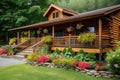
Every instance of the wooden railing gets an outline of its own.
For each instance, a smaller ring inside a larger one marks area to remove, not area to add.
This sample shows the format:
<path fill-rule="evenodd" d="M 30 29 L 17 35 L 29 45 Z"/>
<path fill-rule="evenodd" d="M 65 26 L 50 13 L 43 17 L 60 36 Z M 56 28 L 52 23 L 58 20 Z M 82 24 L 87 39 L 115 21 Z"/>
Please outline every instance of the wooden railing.
<path fill-rule="evenodd" d="M 17 53 L 18 52 L 30 46 L 31 46 L 40 41 L 40 38 L 32 38 L 28 40 L 13 47 L 17 49 Z"/>
<path fill-rule="evenodd" d="M 44 42 L 40 41 L 38 42 L 32 46 L 33 50 L 33 52 L 35 52 L 44 44 L 42 43 Z"/>
<path fill-rule="evenodd" d="M 93 42 L 87 43 L 79 43 L 77 40 L 77 36 L 69 36 L 57 37 L 53 38 L 53 42 L 52 46 L 57 47 L 69 47 L 67 46 L 78 48 L 76 47 L 81 48 L 99 48 L 99 36 L 97 35 L 96 34 L 96 38 Z M 109 41 L 110 37 L 109 36 L 103 35 L 102 38 L 102 44 L 100 46 L 105 47 L 109 47 L 110 45 L 110 39 Z"/>

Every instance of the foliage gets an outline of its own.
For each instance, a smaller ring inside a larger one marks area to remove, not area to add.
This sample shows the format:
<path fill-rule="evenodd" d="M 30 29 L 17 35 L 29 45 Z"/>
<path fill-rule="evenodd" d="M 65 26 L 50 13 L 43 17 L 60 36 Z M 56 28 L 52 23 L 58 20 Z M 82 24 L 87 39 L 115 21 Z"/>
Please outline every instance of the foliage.
<path fill-rule="evenodd" d="M 78 67 L 82 70 L 86 69 L 91 67 L 89 62 L 79 62 L 78 65 Z"/>
<path fill-rule="evenodd" d="M 7 51 L 5 50 L 7 49 L 1 48 L 0 49 L 0 54 L 6 54 Z"/>
<path fill-rule="evenodd" d="M 52 41 L 52 36 L 45 36 L 41 38 L 41 42 L 42 41 L 45 43 L 51 43 Z"/>
<path fill-rule="evenodd" d="M 6 49 L 8 55 L 13 55 L 15 53 L 16 49 L 11 46 L 7 46 Z"/>
<path fill-rule="evenodd" d="M 36 61 L 39 57 L 40 56 L 36 53 L 30 53 L 29 55 L 28 53 L 27 60 L 32 61 Z"/>
<path fill-rule="evenodd" d="M 85 34 L 80 34 L 77 39 L 78 41 L 78 42 L 82 43 L 86 43 L 93 42 L 96 38 L 96 37 L 95 33 L 83 33 Z"/>
<path fill-rule="evenodd" d="M 75 54 L 70 46 L 67 50 L 65 49 L 61 52 L 61 56 L 67 58 L 72 58 Z"/>
<path fill-rule="evenodd" d="M 11 38 L 9 41 L 10 46 L 11 45 L 15 43 L 17 39 L 15 38 Z"/>
<path fill-rule="evenodd" d="M 49 55 L 51 59 L 55 59 L 61 57 L 59 56 L 60 52 L 60 51 L 57 47 L 56 49 L 53 53 Z"/>
<path fill-rule="evenodd" d="M 107 55 L 106 59 L 110 65 L 109 68 L 115 73 L 120 74 L 120 41 L 117 42 L 117 46 L 116 50 L 112 50 L 107 53 Z"/>
<path fill-rule="evenodd" d="M 120 56 L 120 41 L 117 42 L 117 46 L 118 46 L 116 50 L 112 50 L 108 52 L 107 53 L 106 59 L 109 63 L 110 61 L 110 60 L 116 56 Z"/>
<path fill-rule="evenodd" d="M 120 56 L 117 56 L 113 57 L 110 61 L 110 68 L 114 73 L 119 74 L 120 74 Z"/>
<path fill-rule="evenodd" d="M 71 0 L 59 0 L 61 1 L 57 3 L 61 6 L 63 6 L 70 9 L 80 12 L 84 12 L 93 10 L 105 7 L 115 5 L 120 4 L 120 1 L 118 0 L 111 0 L 113 1 L 109 0 L 75 0 L 77 1 Z M 94 4 L 94 5 L 93 6 L 93 4 Z"/>
<path fill-rule="evenodd" d="M 45 53 L 43 54 L 48 53 L 50 52 L 49 46 L 47 45 L 43 45 L 43 46 L 39 48 L 38 53 Z"/>
<path fill-rule="evenodd" d="M 50 61 L 50 58 L 44 55 L 42 56 L 41 56 L 35 61 L 38 63 L 44 63 Z"/>
<path fill-rule="evenodd" d="M 79 61 L 94 61 L 96 58 L 94 54 L 95 53 L 90 53 L 86 54 L 83 50 L 81 50 L 76 54 L 78 55 L 74 56 L 75 59 Z"/>
<path fill-rule="evenodd" d="M 28 37 L 22 37 L 21 39 L 21 43 L 23 43 L 27 41 L 28 39 Z"/>

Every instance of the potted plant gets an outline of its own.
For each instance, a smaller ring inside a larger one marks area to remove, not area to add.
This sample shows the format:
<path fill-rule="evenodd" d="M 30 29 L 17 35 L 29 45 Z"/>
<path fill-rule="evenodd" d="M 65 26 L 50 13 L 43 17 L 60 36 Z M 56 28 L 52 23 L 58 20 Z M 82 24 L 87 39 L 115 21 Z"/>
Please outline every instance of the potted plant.
<path fill-rule="evenodd" d="M 70 26 L 70 27 L 67 28 L 68 33 L 69 32 L 71 32 L 75 29 L 74 28 Z"/>
<path fill-rule="evenodd" d="M 12 45 L 15 43 L 16 43 L 17 38 L 16 40 L 16 38 L 12 38 L 9 40 L 9 44 Z"/>
<path fill-rule="evenodd" d="M 43 33 L 48 33 L 48 29 L 43 29 Z"/>
<path fill-rule="evenodd" d="M 80 23 L 78 24 L 77 24 L 76 28 L 77 30 L 81 29 L 84 25 Z"/>
<path fill-rule="evenodd" d="M 11 46 L 8 46 L 6 47 L 7 55 L 13 55 L 15 53 L 15 49 Z"/>

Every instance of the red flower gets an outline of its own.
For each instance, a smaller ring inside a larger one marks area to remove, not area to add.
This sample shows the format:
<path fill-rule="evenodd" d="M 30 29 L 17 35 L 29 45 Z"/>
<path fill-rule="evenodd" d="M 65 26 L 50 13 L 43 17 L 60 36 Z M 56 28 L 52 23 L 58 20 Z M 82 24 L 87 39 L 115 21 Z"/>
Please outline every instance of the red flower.
<path fill-rule="evenodd" d="M 87 69 L 85 68 L 90 68 L 90 63 L 88 62 L 80 62 L 79 61 L 78 66 L 81 70 Z"/>
<path fill-rule="evenodd" d="M 39 63 L 44 63 L 50 61 L 50 58 L 46 56 L 42 55 L 44 56 L 42 56 L 39 58 L 38 58 L 36 62 Z"/>
<path fill-rule="evenodd" d="M 95 70 L 97 71 L 104 68 L 105 67 L 98 64 L 96 64 L 96 66 Z"/>
<path fill-rule="evenodd" d="M 6 50 L 4 49 L 0 49 L 0 54 L 5 54 L 6 52 Z"/>

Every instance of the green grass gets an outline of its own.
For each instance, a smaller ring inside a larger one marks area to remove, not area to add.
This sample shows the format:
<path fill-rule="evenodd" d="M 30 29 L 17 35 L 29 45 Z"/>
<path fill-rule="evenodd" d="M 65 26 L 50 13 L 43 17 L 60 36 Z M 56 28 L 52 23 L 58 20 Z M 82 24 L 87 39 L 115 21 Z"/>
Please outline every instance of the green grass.
<path fill-rule="evenodd" d="M 28 65 L 22 64 L 24 65 L 17 65 L 6 67 L 0 67 L 0 80 L 118 80 L 116 79 L 106 79 L 93 77 L 83 74 L 82 73 L 71 70 L 62 69 L 58 68 L 52 68 L 44 67 L 40 67 Z"/>

